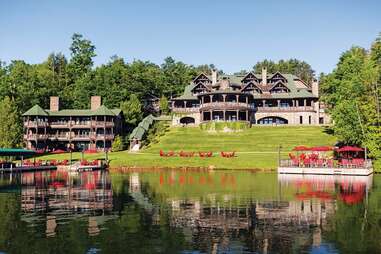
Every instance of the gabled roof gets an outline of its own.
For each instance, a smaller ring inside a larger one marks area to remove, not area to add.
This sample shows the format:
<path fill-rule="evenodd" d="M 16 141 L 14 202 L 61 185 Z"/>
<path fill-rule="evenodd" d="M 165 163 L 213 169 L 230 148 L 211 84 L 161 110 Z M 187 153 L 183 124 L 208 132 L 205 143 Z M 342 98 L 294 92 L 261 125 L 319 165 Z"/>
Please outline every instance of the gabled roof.
<path fill-rule="evenodd" d="M 21 115 L 26 116 L 48 116 L 48 113 L 38 105 L 37 104 L 35 105 L 23 114 Z"/>
<path fill-rule="evenodd" d="M 242 83 L 249 75 L 252 75 L 256 80 L 260 80 L 260 78 L 259 78 L 255 75 L 256 74 L 252 72 L 248 72 L 241 80 Z"/>
<path fill-rule="evenodd" d="M 281 75 L 279 76 L 283 77 L 286 81 L 287 79 L 283 74 L 278 71 L 276 72 L 275 73 L 271 75 L 269 79 L 273 79 L 276 75 Z"/>
<path fill-rule="evenodd" d="M 241 91 L 245 90 L 248 86 L 252 86 L 251 85 L 255 87 L 261 91 L 263 90 L 253 82 L 251 81 L 245 85 L 241 90 Z"/>
<path fill-rule="evenodd" d="M 198 82 L 198 84 L 197 82 L 191 90 L 192 91 L 198 86 L 202 86 L 208 90 L 209 91 L 210 90 L 209 87 L 208 87 L 204 84 L 202 82 Z"/>
<path fill-rule="evenodd" d="M 290 90 L 285 84 L 282 80 L 279 80 L 275 82 L 271 88 L 269 88 L 269 92 L 270 91 L 275 87 L 278 85 L 281 85 L 286 88 L 290 91 Z"/>
<path fill-rule="evenodd" d="M 206 74 L 202 73 L 200 74 L 196 77 L 193 79 L 193 83 L 194 82 L 200 78 L 201 77 L 203 77 L 209 80 L 210 82 L 211 80 Z"/>

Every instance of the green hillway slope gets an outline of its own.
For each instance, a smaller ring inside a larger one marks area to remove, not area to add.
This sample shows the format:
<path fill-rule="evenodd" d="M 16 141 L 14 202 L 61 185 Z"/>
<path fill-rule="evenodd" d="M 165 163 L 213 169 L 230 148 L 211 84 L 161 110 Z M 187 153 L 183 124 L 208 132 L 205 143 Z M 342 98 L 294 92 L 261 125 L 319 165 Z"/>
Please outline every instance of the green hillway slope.
<path fill-rule="evenodd" d="M 239 132 L 229 133 L 220 132 L 216 133 L 204 131 L 197 127 L 191 128 L 170 128 L 168 132 L 160 138 L 158 142 L 143 149 L 138 153 L 130 153 L 127 151 L 109 153 L 109 157 L 112 167 L 126 166 L 127 167 L 203 167 L 227 169 L 276 169 L 278 158 L 278 148 L 281 144 L 282 157 L 286 158 L 288 153 L 297 145 L 315 146 L 326 145 L 334 145 L 336 141 L 334 136 L 327 134 L 324 127 L 303 127 L 284 126 L 280 127 L 253 127 Z M 213 151 L 215 155 L 211 158 L 201 158 L 197 156 L 191 158 L 175 157 L 160 157 L 159 154 L 160 149 L 166 152 L 171 151 L 179 152 L 182 151 Z M 220 156 L 220 151 L 236 151 L 236 157 L 232 158 L 224 158 Z M 59 155 L 51 155 L 42 157 L 42 159 L 67 159 L 68 154 L 63 154 Z M 103 158 L 104 154 L 94 154 L 92 155 L 85 155 L 86 159 Z M 80 153 L 75 153 L 73 157 L 79 159 Z"/>

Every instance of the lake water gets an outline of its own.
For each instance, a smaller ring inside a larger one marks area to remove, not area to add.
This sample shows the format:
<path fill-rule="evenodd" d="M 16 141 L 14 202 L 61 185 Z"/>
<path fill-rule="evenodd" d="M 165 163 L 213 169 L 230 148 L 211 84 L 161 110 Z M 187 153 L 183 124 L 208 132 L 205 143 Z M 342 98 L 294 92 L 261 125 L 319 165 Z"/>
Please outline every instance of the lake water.
<path fill-rule="evenodd" d="M 192 171 L 180 170 L 141 170 L 120 174 L 110 174 L 102 171 L 70 174 L 63 172 L 40 172 L 15 175 L 0 175 L 0 252 L 11 253 L 381 253 L 381 175 L 365 177 L 300 176 L 294 175 L 290 176 L 246 171 Z"/>

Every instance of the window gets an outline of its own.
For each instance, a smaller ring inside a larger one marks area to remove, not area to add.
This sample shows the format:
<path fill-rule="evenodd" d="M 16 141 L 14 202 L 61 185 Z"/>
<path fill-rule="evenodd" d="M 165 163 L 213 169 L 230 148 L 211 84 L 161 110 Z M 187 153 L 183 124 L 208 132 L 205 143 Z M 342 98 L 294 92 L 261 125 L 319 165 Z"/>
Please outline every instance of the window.
<path fill-rule="evenodd" d="M 324 124 L 324 118 L 323 117 L 319 117 L 319 124 Z"/>
<path fill-rule="evenodd" d="M 312 122 L 311 116 L 309 116 L 309 124 L 313 123 Z"/>
<path fill-rule="evenodd" d="M 258 124 L 265 124 L 263 125 L 270 124 L 287 124 L 288 122 L 287 120 L 279 117 L 267 117 L 263 118 L 259 120 L 258 119 Z"/>
<path fill-rule="evenodd" d="M 299 117 L 300 123 L 301 124 L 303 124 L 303 116 L 301 116 Z"/>

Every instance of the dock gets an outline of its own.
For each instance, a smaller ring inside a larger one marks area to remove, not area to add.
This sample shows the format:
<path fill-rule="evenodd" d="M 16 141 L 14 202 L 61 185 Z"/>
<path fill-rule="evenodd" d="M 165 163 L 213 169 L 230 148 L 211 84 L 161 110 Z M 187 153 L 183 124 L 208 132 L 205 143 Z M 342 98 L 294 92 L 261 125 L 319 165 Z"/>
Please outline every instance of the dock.
<path fill-rule="evenodd" d="M 324 165 L 305 165 L 292 163 L 294 162 L 290 160 L 281 160 L 278 169 L 278 173 L 283 174 L 295 174 L 318 175 L 342 175 L 363 176 L 367 176 L 373 174 L 373 169 L 372 165 L 371 160 L 366 160 L 363 164 L 359 165 L 358 164 L 354 165 L 348 164 L 350 165 L 338 165 L 340 164 L 332 165 L 328 165 L 330 164 Z"/>

